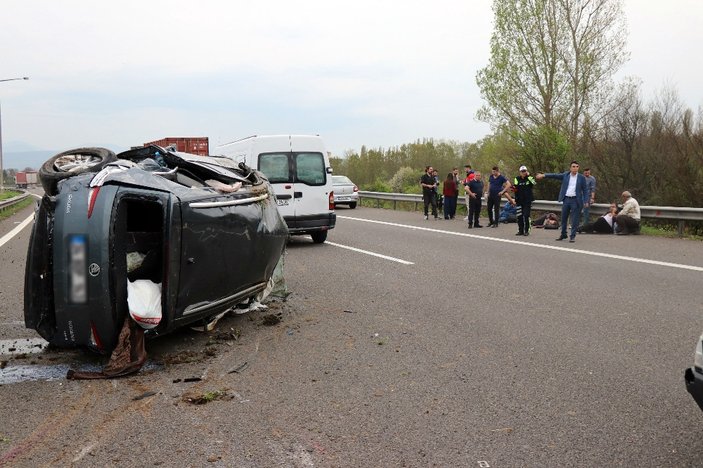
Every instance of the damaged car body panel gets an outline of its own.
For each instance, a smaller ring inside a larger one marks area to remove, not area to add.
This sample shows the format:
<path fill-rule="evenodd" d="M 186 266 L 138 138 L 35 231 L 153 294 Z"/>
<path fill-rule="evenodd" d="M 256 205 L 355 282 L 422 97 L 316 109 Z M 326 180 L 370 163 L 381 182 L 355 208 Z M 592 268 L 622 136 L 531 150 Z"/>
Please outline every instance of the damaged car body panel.
<path fill-rule="evenodd" d="M 46 340 L 59 347 L 83 346 L 107 354 L 115 347 L 120 329 L 128 314 L 127 280 L 145 279 L 161 284 L 162 319 L 150 334 L 163 334 L 183 325 L 203 321 L 255 296 L 265 289 L 282 254 L 288 235 L 287 226 L 279 214 L 271 186 L 261 174 L 244 166 L 236 167 L 229 160 L 171 152 L 152 146 L 123 152 L 99 173 L 86 173 L 60 181 L 56 196 L 45 195 L 39 204 L 29 246 L 25 280 L 25 325 L 36 330 Z M 130 255 L 136 255 L 137 263 L 127 261 Z"/>

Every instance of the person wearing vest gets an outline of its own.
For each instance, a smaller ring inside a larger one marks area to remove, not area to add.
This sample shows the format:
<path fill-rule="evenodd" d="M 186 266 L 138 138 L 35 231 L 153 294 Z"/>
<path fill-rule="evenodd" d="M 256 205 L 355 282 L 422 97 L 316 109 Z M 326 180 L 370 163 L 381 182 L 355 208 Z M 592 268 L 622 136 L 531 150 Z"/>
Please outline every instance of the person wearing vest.
<path fill-rule="evenodd" d="M 524 165 L 519 168 L 519 175 L 514 178 L 513 186 L 515 191 L 515 202 L 522 209 L 518 209 L 517 221 L 518 227 L 518 231 L 515 235 L 521 235 L 528 236 L 530 229 L 530 221 L 531 205 L 534 200 L 533 188 L 536 184 L 535 179 L 529 175 L 528 169 Z"/>

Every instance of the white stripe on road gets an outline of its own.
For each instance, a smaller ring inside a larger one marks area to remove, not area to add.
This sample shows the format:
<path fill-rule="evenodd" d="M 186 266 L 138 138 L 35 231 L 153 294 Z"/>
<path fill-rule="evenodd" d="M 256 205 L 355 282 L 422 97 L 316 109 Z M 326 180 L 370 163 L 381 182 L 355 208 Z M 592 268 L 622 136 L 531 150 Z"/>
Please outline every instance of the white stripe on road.
<path fill-rule="evenodd" d="M 634 257 L 575 249 L 571 248 L 547 245 L 485 236 L 443 230 L 382 221 L 336 215 L 338 218 L 384 225 L 399 227 L 421 231 L 431 232 L 492 241 L 518 245 L 523 245 L 540 248 L 581 254 L 640 263 L 669 267 L 694 271 L 703 272 L 703 267 L 652 260 Z"/>
<path fill-rule="evenodd" d="M 10 240 L 16 235 L 20 232 L 28 225 L 33 222 L 34 214 L 33 214 L 23 221 L 17 226 L 0 239 L 0 247 L 1 247 Z"/>
<path fill-rule="evenodd" d="M 327 241 L 325 244 L 365 254 L 392 261 L 400 263 L 406 265 L 412 265 L 415 263 L 392 257 L 388 256 L 368 251 L 360 249 L 331 242 Z"/>

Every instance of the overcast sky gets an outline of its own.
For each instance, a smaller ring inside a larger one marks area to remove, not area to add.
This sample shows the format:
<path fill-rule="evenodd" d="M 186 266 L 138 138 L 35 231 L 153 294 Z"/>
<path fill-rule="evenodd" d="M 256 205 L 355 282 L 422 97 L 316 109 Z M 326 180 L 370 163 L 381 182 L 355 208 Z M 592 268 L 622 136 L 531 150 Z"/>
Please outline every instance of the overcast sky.
<path fill-rule="evenodd" d="M 0 11 L 0 79 L 29 76 L 31 80 L 0 83 L 4 152 L 34 149 L 63 150 L 79 146 L 105 146 L 117 151 L 167 136 L 210 136 L 211 152 L 216 145 L 254 134 L 289 133 L 321 134 L 335 156 L 365 146 L 387 148 L 425 137 L 476 142 L 491 131 L 487 124 L 474 120 L 482 101 L 475 80 L 476 72 L 487 64 L 492 22 L 491 0 L 437 0 L 433 1 L 345 0 L 167 1 L 2 0 Z M 631 58 L 620 74 L 642 78 L 646 100 L 667 85 L 677 89 L 682 100 L 696 111 L 703 103 L 703 65 L 697 55 L 703 42 L 703 0 L 625 0 Z"/>

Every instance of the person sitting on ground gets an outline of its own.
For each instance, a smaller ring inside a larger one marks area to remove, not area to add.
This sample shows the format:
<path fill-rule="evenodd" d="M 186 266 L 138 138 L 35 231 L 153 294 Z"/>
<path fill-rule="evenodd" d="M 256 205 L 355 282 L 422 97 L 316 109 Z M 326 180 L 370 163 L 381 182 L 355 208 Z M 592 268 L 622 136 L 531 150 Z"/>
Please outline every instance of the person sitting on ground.
<path fill-rule="evenodd" d="M 517 221 L 518 211 L 521 207 L 515 205 L 512 201 L 506 201 L 506 202 L 501 211 L 499 217 L 498 222 L 503 223 L 516 223 Z"/>
<path fill-rule="evenodd" d="M 625 191 L 621 194 L 624 201 L 622 208 L 615 218 L 615 222 L 617 225 L 616 234 L 621 235 L 636 234 L 640 234 L 640 207 L 636 199 L 634 199 L 629 191 Z"/>
<path fill-rule="evenodd" d="M 532 227 L 548 229 L 558 229 L 560 226 L 559 222 L 559 218 L 554 212 L 549 212 L 537 218 L 537 219 L 532 222 Z"/>
<path fill-rule="evenodd" d="M 585 224 L 579 228 L 579 233 L 595 233 L 612 234 L 614 231 L 614 220 L 617 213 L 617 204 L 612 202 L 607 213 L 600 217 L 594 222 Z"/>

